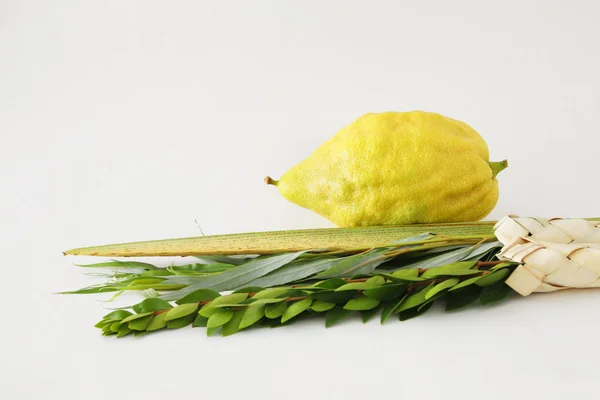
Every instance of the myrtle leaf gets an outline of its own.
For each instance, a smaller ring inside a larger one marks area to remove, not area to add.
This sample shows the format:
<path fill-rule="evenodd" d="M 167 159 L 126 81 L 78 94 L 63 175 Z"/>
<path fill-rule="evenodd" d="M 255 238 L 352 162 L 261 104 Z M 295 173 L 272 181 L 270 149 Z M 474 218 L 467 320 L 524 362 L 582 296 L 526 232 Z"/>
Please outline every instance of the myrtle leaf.
<path fill-rule="evenodd" d="M 248 295 L 248 293 L 234 293 L 232 294 L 226 295 L 218 297 L 213 300 L 208 304 L 211 306 L 215 306 L 223 304 L 237 304 L 242 302 L 247 299 Z"/>
<path fill-rule="evenodd" d="M 219 327 L 223 325 L 229 321 L 233 316 L 233 311 L 229 310 L 222 309 L 209 317 L 207 324 L 207 328 L 214 328 Z"/>
<path fill-rule="evenodd" d="M 310 309 L 316 312 L 324 312 L 329 310 L 335 307 L 337 305 L 334 303 L 321 301 L 317 300 L 312 303 Z"/>
<path fill-rule="evenodd" d="M 380 303 L 380 301 L 375 299 L 363 296 L 350 300 L 344 307 L 346 310 L 357 311 L 369 310 L 377 307 Z"/>
<path fill-rule="evenodd" d="M 340 306 L 335 306 L 337 307 L 333 308 L 326 313 L 326 327 L 328 328 L 333 326 L 339 322 L 350 314 L 350 311 L 345 309 L 344 308 Z"/>
<path fill-rule="evenodd" d="M 245 310 L 235 310 L 232 317 L 222 328 L 222 336 L 228 336 L 237 333 L 240 329 L 240 324 Z"/>
<path fill-rule="evenodd" d="M 341 292 L 327 291 L 319 292 L 311 294 L 311 297 L 316 300 L 318 300 L 340 304 L 344 304 L 353 298 L 356 297 L 357 291 L 347 291 Z"/>
<path fill-rule="evenodd" d="M 219 293 L 213 290 L 207 289 L 199 289 L 188 294 L 175 302 L 178 304 L 195 303 L 202 301 L 210 301 L 220 297 Z"/>
<path fill-rule="evenodd" d="M 152 312 L 145 312 L 147 313 L 135 314 L 131 315 L 121 320 L 121 323 L 125 323 L 125 324 L 137 319 L 143 318 L 149 315 L 151 315 L 154 313 Z"/>
<path fill-rule="evenodd" d="M 172 308 L 172 305 L 166 301 L 158 298 L 148 298 L 137 304 L 131 308 L 138 314 L 163 310 Z"/>
<path fill-rule="evenodd" d="M 503 282 L 506 278 L 511 272 L 512 269 L 504 268 L 495 271 L 483 276 L 475 283 L 477 286 L 484 287 L 493 285 L 498 282 Z"/>
<path fill-rule="evenodd" d="M 254 324 L 259 321 L 264 316 L 265 310 L 265 304 L 254 304 L 249 307 L 245 309 L 239 327 L 240 329 L 244 329 Z"/>
<path fill-rule="evenodd" d="M 313 286 L 325 289 L 336 289 L 341 286 L 346 284 L 347 282 L 346 280 L 339 278 L 333 278 L 318 282 L 313 285 Z"/>
<path fill-rule="evenodd" d="M 198 303 L 185 303 L 187 304 L 182 304 L 175 307 L 166 312 L 165 320 L 168 322 L 174 320 L 187 316 L 196 312 L 198 308 Z"/>
<path fill-rule="evenodd" d="M 513 292 L 511 288 L 502 281 L 493 285 L 484 287 L 482 290 L 480 297 L 480 302 L 483 306 L 489 304 L 503 300 Z"/>
<path fill-rule="evenodd" d="M 460 282 L 451 288 L 450 287 L 449 292 L 455 291 L 474 284 L 483 276 L 479 275 L 481 276 L 476 276 L 465 280 Z"/>
<path fill-rule="evenodd" d="M 365 290 L 363 294 L 371 298 L 376 299 L 380 301 L 389 301 L 398 298 L 402 296 L 406 293 L 407 289 L 407 284 L 388 284 L 376 288 Z"/>
<path fill-rule="evenodd" d="M 447 298 L 446 311 L 451 311 L 459 309 L 464 307 L 472 303 L 478 299 L 481 293 L 481 287 L 475 285 L 471 285 L 462 289 L 450 292 Z"/>
<path fill-rule="evenodd" d="M 132 330 L 126 325 L 121 325 L 117 332 L 117 338 L 119 338 L 128 335 Z"/>
<path fill-rule="evenodd" d="M 480 271 L 475 269 L 466 269 L 468 268 L 461 269 L 443 266 L 441 267 L 433 268 L 426 271 L 421 275 L 422 278 L 429 279 L 435 278 L 443 276 L 464 276 L 475 275 L 480 273 Z"/>
<path fill-rule="evenodd" d="M 404 311 L 420 305 L 427 301 L 426 296 L 427 292 L 434 286 L 431 283 L 429 286 L 423 289 L 416 293 L 410 294 L 399 306 L 394 312 L 396 313 Z"/>
<path fill-rule="evenodd" d="M 208 318 L 198 314 L 195 318 L 192 324 L 193 327 L 206 327 L 208 323 Z"/>
<path fill-rule="evenodd" d="M 107 314 L 102 318 L 105 320 L 109 320 L 113 319 L 116 320 L 120 320 L 132 315 L 132 313 L 126 310 L 116 310 Z"/>
<path fill-rule="evenodd" d="M 172 329 L 176 329 L 184 327 L 190 324 L 194 321 L 196 315 L 197 314 L 193 313 L 177 319 L 167 321 L 167 328 Z"/>
<path fill-rule="evenodd" d="M 287 303 L 285 302 L 281 302 L 283 303 L 272 304 L 268 304 L 265 309 L 265 316 L 269 319 L 277 319 L 282 316 L 287 307 Z"/>
<path fill-rule="evenodd" d="M 449 278 L 445 280 L 432 287 L 425 295 L 426 300 L 430 299 L 437 294 L 442 292 L 452 287 L 458 283 L 459 283 L 459 278 Z"/>
<path fill-rule="evenodd" d="M 379 312 L 381 308 L 381 303 L 379 306 L 368 310 L 361 311 L 361 316 L 363 323 L 366 323 L 374 316 Z"/>
<path fill-rule="evenodd" d="M 385 323 L 385 322 L 394 311 L 396 309 L 400 306 L 409 295 L 410 294 L 405 294 L 402 298 L 396 301 L 392 301 L 386 304 L 383 308 L 381 316 L 381 324 Z"/>
<path fill-rule="evenodd" d="M 399 320 L 401 321 L 405 321 L 409 319 L 411 319 L 420 315 L 424 313 L 429 310 L 430 307 L 432 306 L 433 302 L 428 302 L 423 304 L 419 307 L 412 308 L 399 313 Z"/>
<path fill-rule="evenodd" d="M 149 314 L 151 315 L 147 315 L 141 318 L 136 319 L 128 323 L 129 330 L 130 329 L 134 331 L 142 331 L 146 330 L 150 322 L 154 317 L 153 313 Z"/>
<path fill-rule="evenodd" d="M 209 328 L 207 326 L 206 333 L 209 338 L 211 336 L 218 331 L 218 330 L 222 328 L 219 325 L 218 327 L 215 327 Z"/>
<path fill-rule="evenodd" d="M 283 323 L 293 318 L 307 310 L 310 306 L 313 300 L 311 298 L 307 298 L 302 300 L 295 302 L 287 307 L 282 316 L 281 321 Z"/>
<path fill-rule="evenodd" d="M 276 288 L 268 288 L 256 293 L 253 297 L 253 299 L 275 298 L 287 292 L 290 289 L 287 287 L 278 287 Z"/>
<path fill-rule="evenodd" d="M 382 286 L 380 285 L 367 282 L 352 282 L 341 286 L 334 290 L 337 292 L 352 290 L 366 290 L 376 288 Z"/>
<path fill-rule="evenodd" d="M 155 315 L 154 317 L 148 324 L 146 328 L 146 331 L 151 332 L 151 331 L 155 331 L 166 327 L 167 325 L 167 321 L 165 321 L 166 314 L 165 312 Z"/>

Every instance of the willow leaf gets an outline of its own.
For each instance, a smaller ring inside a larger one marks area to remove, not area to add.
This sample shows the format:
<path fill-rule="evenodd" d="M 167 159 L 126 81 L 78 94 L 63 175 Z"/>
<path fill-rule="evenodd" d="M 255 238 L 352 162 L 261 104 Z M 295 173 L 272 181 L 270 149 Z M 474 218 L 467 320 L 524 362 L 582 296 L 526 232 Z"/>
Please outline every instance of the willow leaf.
<path fill-rule="evenodd" d="M 483 255 L 492 249 L 499 246 L 499 242 L 492 242 L 490 243 L 484 243 L 477 246 L 466 246 L 436 256 L 430 257 L 411 263 L 402 266 L 401 269 L 426 269 L 443 266 L 448 264 L 466 260 L 478 259 L 478 257 Z"/>
<path fill-rule="evenodd" d="M 166 300 L 176 300 L 196 290 L 204 288 L 220 291 L 230 290 L 241 287 L 252 281 L 280 268 L 294 260 L 307 251 L 301 251 L 294 253 L 289 253 L 268 257 L 254 259 L 238 267 L 228 270 L 217 275 L 208 277 L 200 282 L 192 284 L 189 286 L 173 292 L 163 294 L 161 297 Z"/>
<path fill-rule="evenodd" d="M 117 268 L 124 268 L 122 269 L 130 268 L 145 269 L 143 270 L 157 269 L 157 267 L 151 264 L 142 262 L 130 261 L 125 261 L 111 260 L 111 261 L 99 263 L 89 264 L 74 264 L 79 267 L 92 268 L 108 268 L 112 267 Z"/>
<path fill-rule="evenodd" d="M 331 268 L 340 259 L 332 258 L 325 258 L 327 259 L 307 260 L 300 260 L 293 262 L 286 266 L 268 274 L 261 278 L 248 282 L 252 285 L 267 287 L 277 286 L 301 280 Z"/>
<path fill-rule="evenodd" d="M 251 258 L 239 257 L 235 257 L 219 255 L 203 255 L 199 256 L 193 256 L 197 259 L 202 263 L 205 264 L 221 263 L 235 265 L 240 265 L 245 263 L 253 259 Z"/>
<path fill-rule="evenodd" d="M 364 254 L 360 254 L 342 258 L 333 263 L 331 267 L 315 276 L 314 279 L 325 279 L 339 277 L 349 277 L 361 274 L 369 274 L 379 265 L 390 259 L 390 257 L 386 257 L 382 254 L 389 249 L 385 248 L 384 249 L 380 249 Z"/>

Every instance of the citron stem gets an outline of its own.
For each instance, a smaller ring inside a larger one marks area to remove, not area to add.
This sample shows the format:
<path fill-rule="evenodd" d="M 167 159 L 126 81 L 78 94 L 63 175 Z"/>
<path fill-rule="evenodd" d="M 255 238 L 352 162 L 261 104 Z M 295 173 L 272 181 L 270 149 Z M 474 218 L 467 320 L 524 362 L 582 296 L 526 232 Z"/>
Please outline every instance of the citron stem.
<path fill-rule="evenodd" d="M 500 162 L 488 162 L 489 165 L 492 171 L 492 178 L 494 178 L 503 170 L 508 167 L 508 160 L 504 160 Z"/>
<path fill-rule="evenodd" d="M 277 186 L 278 182 L 278 181 L 273 179 L 269 176 L 266 176 L 264 179 L 265 183 L 269 185 L 272 185 Z"/>

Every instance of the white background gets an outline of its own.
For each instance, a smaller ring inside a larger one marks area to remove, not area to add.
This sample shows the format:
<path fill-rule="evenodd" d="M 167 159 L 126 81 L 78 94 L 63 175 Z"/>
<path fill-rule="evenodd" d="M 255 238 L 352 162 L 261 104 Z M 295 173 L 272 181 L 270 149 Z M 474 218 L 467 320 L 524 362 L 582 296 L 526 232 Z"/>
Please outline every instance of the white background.
<path fill-rule="evenodd" d="M 5 399 L 206 398 L 271 399 L 500 398 L 593 399 L 598 394 L 600 312 L 599 292 L 585 291 L 533 296 L 489 308 L 446 314 L 438 309 L 407 323 L 347 322 L 326 331 L 320 320 L 278 330 L 254 330 L 225 339 L 205 337 L 203 329 L 188 329 L 119 340 L 101 337 L 92 325 L 106 312 L 98 297 L 52 295 L 92 283 L 60 251 L 84 245 L 198 235 L 197 218 L 206 234 L 331 226 L 329 222 L 284 200 L 261 180 L 266 175 L 278 176 L 363 112 L 421 109 L 435 111 L 466 121 L 485 136 L 494 160 L 509 159 L 510 167 L 500 175 L 501 199 L 490 220 L 508 213 L 549 216 L 598 216 L 598 165 L 600 98 L 600 9 L 597 1 L 228 1 L 1 1 L 0 6 L 0 228 L 2 248 L 1 387 Z"/>

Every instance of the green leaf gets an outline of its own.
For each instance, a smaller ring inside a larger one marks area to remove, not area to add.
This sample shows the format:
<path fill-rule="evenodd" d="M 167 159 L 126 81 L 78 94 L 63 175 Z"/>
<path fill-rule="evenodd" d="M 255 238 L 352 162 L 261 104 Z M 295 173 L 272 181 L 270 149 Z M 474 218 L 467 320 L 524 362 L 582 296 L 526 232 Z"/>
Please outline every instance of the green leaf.
<path fill-rule="evenodd" d="M 126 325 L 121 325 L 117 333 L 117 338 L 119 338 L 127 335 L 133 331 Z"/>
<path fill-rule="evenodd" d="M 233 265 L 240 265 L 245 263 L 253 259 L 251 258 L 233 257 L 229 256 L 215 255 L 201 255 L 199 256 L 195 256 L 199 261 L 205 264 L 221 263 Z"/>
<path fill-rule="evenodd" d="M 424 258 L 418 261 L 404 265 L 403 268 L 419 269 L 417 268 L 426 269 L 440 267 L 452 263 L 459 262 L 465 260 L 477 260 L 493 248 L 502 246 L 500 242 L 494 241 L 496 242 L 484 243 L 477 246 L 463 246 L 455 250 L 446 252 L 439 255 L 430 257 L 430 256 Z"/>
<path fill-rule="evenodd" d="M 391 274 L 387 273 L 381 273 L 380 275 L 394 282 L 399 283 L 406 283 L 423 281 L 426 280 L 418 276 L 419 272 L 418 270 L 409 269 L 407 270 L 402 269 L 396 271 Z"/>
<path fill-rule="evenodd" d="M 158 268 L 151 264 L 142 262 L 128 261 L 124 261 L 112 260 L 112 261 L 90 264 L 83 265 L 79 264 L 75 264 L 76 266 L 88 268 L 107 268 L 111 267 L 127 269 L 125 268 L 139 268 L 147 270 Z"/>
<path fill-rule="evenodd" d="M 135 312 L 139 314 L 143 313 L 163 310 L 172 308 L 172 305 L 164 300 L 157 298 L 148 298 L 133 306 L 132 308 Z"/>
<path fill-rule="evenodd" d="M 449 293 L 447 298 L 446 311 L 451 311 L 459 309 L 464 307 L 472 303 L 478 299 L 481 293 L 482 288 L 476 285 L 471 285 L 459 290 L 454 291 Z"/>
<path fill-rule="evenodd" d="M 437 294 L 443 292 L 443 291 L 448 289 L 459 283 L 459 278 L 449 278 L 432 287 L 425 295 L 425 297 L 428 301 L 430 299 Z"/>
<path fill-rule="evenodd" d="M 470 278 L 463 281 L 457 284 L 456 285 L 449 289 L 449 292 L 455 291 L 471 285 L 478 281 L 481 277 L 482 276 L 477 276 Z"/>
<path fill-rule="evenodd" d="M 370 310 L 376 307 L 381 303 L 378 300 L 364 296 L 362 296 L 351 300 L 343 307 L 347 310 L 356 311 Z"/>
<path fill-rule="evenodd" d="M 116 320 L 120 320 L 132 315 L 132 313 L 126 310 L 116 310 L 106 314 L 103 318 L 103 320 L 112 320 L 112 319 Z"/>
<path fill-rule="evenodd" d="M 294 253 L 288 253 L 267 257 L 260 257 L 247 262 L 240 266 L 223 272 L 217 275 L 210 276 L 202 281 L 191 285 L 182 289 L 167 293 L 161 296 L 164 300 L 171 300 L 180 298 L 194 291 L 202 288 L 215 290 L 219 292 L 221 291 L 232 290 L 243 286 L 250 282 L 282 267 L 295 259 L 306 251 L 301 251 Z"/>
<path fill-rule="evenodd" d="M 233 316 L 230 321 L 223 325 L 222 330 L 222 336 L 228 336 L 237 333 L 240 329 L 240 324 L 245 310 L 235 310 Z"/>
<path fill-rule="evenodd" d="M 293 303 L 287 307 L 282 316 L 281 322 L 283 323 L 295 317 L 305 311 L 309 308 L 313 300 L 310 298 L 305 298 L 307 299 L 300 300 Z"/>
<path fill-rule="evenodd" d="M 172 329 L 176 329 L 184 327 L 190 324 L 194 321 L 196 315 L 197 314 L 193 313 L 176 319 L 167 321 L 167 328 Z"/>
<path fill-rule="evenodd" d="M 310 309 L 316 312 L 324 312 L 329 310 L 335 307 L 337 305 L 334 303 L 321 301 L 317 300 L 312 303 Z"/>
<path fill-rule="evenodd" d="M 198 310 L 198 304 L 194 303 L 188 303 L 179 305 L 169 310 L 166 314 L 165 320 L 168 322 L 174 320 L 187 316 L 194 313 Z"/>
<path fill-rule="evenodd" d="M 250 303 L 252 306 L 256 305 L 265 304 L 269 304 L 282 302 L 286 301 L 286 298 L 266 298 L 262 299 L 259 299 Z M 249 300 L 253 300 L 253 297 L 252 299 Z"/>
<path fill-rule="evenodd" d="M 265 309 L 265 304 L 254 305 L 247 308 L 243 314 L 242 319 L 239 325 L 239 329 L 244 329 L 252 325 L 261 320 L 264 315 Z"/>
<path fill-rule="evenodd" d="M 268 288 L 261 291 L 255 294 L 252 298 L 255 299 L 276 298 L 281 295 L 285 293 L 289 290 L 289 287 L 277 287 L 275 288 Z"/>
<path fill-rule="evenodd" d="M 366 290 L 376 288 L 382 286 L 376 284 L 365 282 L 351 282 L 353 283 L 348 283 L 335 289 L 336 293 L 337 292 L 352 290 Z"/>
<path fill-rule="evenodd" d="M 344 304 L 356 296 L 358 292 L 351 291 L 339 292 L 327 291 L 322 292 L 312 293 L 311 296 L 314 300 L 318 300 L 322 301 L 331 302 L 339 304 Z"/>
<path fill-rule="evenodd" d="M 484 287 L 493 285 L 498 282 L 503 282 L 511 272 L 511 270 L 507 268 L 503 268 L 505 269 L 500 269 L 485 275 L 484 275 L 475 283 L 477 286 Z"/>
<path fill-rule="evenodd" d="M 369 274 L 379 265 L 390 259 L 390 257 L 386 257 L 382 254 L 389 249 L 384 248 L 369 252 L 365 254 L 359 254 L 342 258 L 338 258 L 336 262 L 331 267 L 315 276 L 314 279 L 326 279 L 336 277 L 349 277 L 361 274 Z"/>
<path fill-rule="evenodd" d="M 237 304 L 241 303 L 248 298 L 248 294 L 246 293 L 235 293 L 227 295 L 226 295 L 216 298 L 209 303 L 212 306 L 216 306 L 222 304 Z"/>
<path fill-rule="evenodd" d="M 166 313 L 165 311 L 154 316 L 154 318 L 150 321 L 146 327 L 146 331 L 151 332 L 151 331 L 155 331 L 166 327 L 167 325 L 167 321 L 165 321 Z"/>
<path fill-rule="evenodd" d="M 201 316 L 203 315 L 198 314 L 194 320 L 195 321 L 191 324 L 194 328 L 199 327 L 203 328 L 207 326 L 205 325 L 208 325 L 208 318 Z"/>
<path fill-rule="evenodd" d="M 494 271 L 500 269 L 512 267 L 514 267 L 518 264 L 510 262 L 503 262 L 505 263 L 500 263 L 492 267 L 491 270 Z"/>
<path fill-rule="evenodd" d="M 220 327 L 207 328 L 206 331 L 207 336 L 209 337 L 211 336 L 218 331 L 218 330 L 222 328 L 219 326 Z"/>
<path fill-rule="evenodd" d="M 151 315 L 154 313 L 152 312 L 148 312 L 144 313 L 131 315 L 121 320 L 121 323 L 127 324 L 128 323 L 131 321 L 138 319 L 143 318 L 149 315 Z"/>
<path fill-rule="evenodd" d="M 195 318 L 192 325 L 194 327 L 206 327 L 208 323 L 208 318 L 202 316 L 198 314 Z"/>
<path fill-rule="evenodd" d="M 394 311 L 396 309 L 400 306 L 409 295 L 410 294 L 405 294 L 402 298 L 396 301 L 388 302 L 390 303 L 385 304 L 382 310 L 381 319 L 381 324 L 384 324 L 389 317 Z"/>
<path fill-rule="evenodd" d="M 287 307 L 287 303 L 285 302 L 281 302 L 283 303 L 273 304 L 268 304 L 265 309 L 265 316 L 270 319 L 277 319 L 282 316 Z"/>
<path fill-rule="evenodd" d="M 128 328 L 134 331 L 142 331 L 146 330 L 146 329 L 149 324 L 149 323 L 154 317 L 153 313 L 149 314 L 151 315 L 146 315 L 145 317 L 136 319 L 128 323 Z"/>
<path fill-rule="evenodd" d="M 484 287 L 480 296 L 480 302 L 483 306 L 489 304 L 503 300 L 513 292 L 511 288 L 502 281 L 497 283 L 493 285 Z"/>
<path fill-rule="evenodd" d="M 346 284 L 347 282 L 346 280 L 339 278 L 333 278 L 318 282 L 313 285 L 313 286 L 325 289 L 336 289 L 341 286 Z"/>
<path fill-rule="evenodd" d="M 326 327 L 328 328 L 333 326 L 338 323 L 350 314 L 350 311 L 345 309 L 344 308 L 340 306 L 336 306 L 336 307 L 326 312 Z"/>
<path fill-rule="evenodd" d="M 175 302 L 178 304 L 197 303 L 203 301 L 211 301 L 215 299 L 221 295 L 217 292 L 209 289 L 199 289 L 188 294 Z"/>
<path fill-rule="evenodd" d="M 420 305 L 427 301 L 426 295 L 433 286 L 432 284 L 422 289 L 416 293 L 410 294 L 399 306 L 394 312 L 396 313 L 404 311 Z"/>
<path fill-rule="evenodd" d="M 233 293 L 257 293 L 262 291 L 266 288 L 258 286 L 247 286 L 242 288 L 241 288 L 234 291 Z"/>
<path fill-rule="evenodd" d="M 277 286 L 301 280 L 326 270 L 339 261 L 337 258 L 319 258 L 315 260 L 309 260 L 299 259 L 277 270 L 250 282 L 252 284 L 267 287 Z"/>
<path fill-rule="evenodd" d="M 376 288 L 366 290 L 362 293 L 368 297 L 376 299 L 380 301 L 389 301 L 400 297 L 404 295 L 407 291 L 408 286 L 403 283 L 401 284 L 387 284 L 383 286 Z"/>
<path fill-rule="evenodd" d="M 110 330 L 115 333 L 118 333 L 120 328 L 121 328 L 121 322 L 119 321 L 110 325 Z"/>
<path fill-rule="evenodd" d="M 446 276 L 466 276 L 478 274 L 481 272 L 476 269 L 470 269 L 470 267 L 474 266 L 476 262 L 466 262 L 469 266 L 469 268 L 459 268 L 458 266 L 465 264 L 465 262 L 461 262 L 440 267 L 432 268 L 425 271 L 421 276 L 422 278 L 429 279 Z"/>
<path fill-rule="evenodd" d="M 420 315 L 428 311 L 431 307 L 433 303 L 434 302 L 428 302 L 423 304 L 419 307 L 409 309 L 399 313 L 399 320 L 401 321 L 405 321 L 409 319 L 411 319 Z"/>
<path fill-rule="evenodd" d="M 361 312 L 361 316 L 363 323 L 367 323 L 370 319 L 378 313 L 381 308 L 381 304 L 377 307 L 373 308 L 369 310 L 365 310 Z"/>
<path fill-rule="evenodd" d="M 207 324 L 207 328 L 214 328 L 219 327 L 230 321 L 233 316 L 233 311 L 229 310 L 222 309 L 209 317 Z"/>

